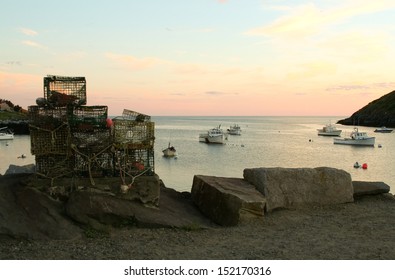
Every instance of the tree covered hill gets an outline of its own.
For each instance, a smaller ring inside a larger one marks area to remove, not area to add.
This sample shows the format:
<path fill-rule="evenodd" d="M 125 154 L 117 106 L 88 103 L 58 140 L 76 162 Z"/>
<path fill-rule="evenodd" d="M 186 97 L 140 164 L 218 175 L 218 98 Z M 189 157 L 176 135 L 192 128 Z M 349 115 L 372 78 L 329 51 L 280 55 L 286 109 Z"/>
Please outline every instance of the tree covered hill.
<path fill-rule="evenodd" d="M 375 127 L 379 127 L 383 126 L 395 128 L 395 91 L 393 91 L 371 102 L 359 110 L 354 113 L 348 118 L 338 121 L 339 124 L 348 125 L 357 125 Z"/>

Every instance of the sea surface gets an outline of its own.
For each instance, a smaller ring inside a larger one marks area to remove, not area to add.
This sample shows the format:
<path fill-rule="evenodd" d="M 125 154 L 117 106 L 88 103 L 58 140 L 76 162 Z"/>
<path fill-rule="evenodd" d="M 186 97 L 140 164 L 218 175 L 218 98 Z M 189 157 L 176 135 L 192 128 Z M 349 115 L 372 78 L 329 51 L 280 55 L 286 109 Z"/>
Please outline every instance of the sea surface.
<path fill-rule="evenodd" d="M 181 191 L 190 191 L 194 175 L 206 175 L 242 178 L 244 168 L 267 167 L 282 167 L 286 168 L 317 167 L 325 166 L 342 169 L 350 173 L 353 180 L 374 181 L 382 181 L 393 187 L 391 194 L 395 191 L 395 133 L 374 133 L 375 128 L 367 127 L 358 127 L 360 131 L 365 131 L 371 136 L 376 136 L 376 147 L 359 147 L 333 144 L 333 137 L 317 136 L 317 129 L 321 128 L 328 123 L 335 123 L 344 117 L 338 117 L 152 117 L 155 124 L 155 171 L 163 181 L 166 186 Z M 4 174 L 10 164 L 22 165 L 34 163 L 35 159 L 30 153 L 30 136 L 16 136 L 14 140 L 0 140 L 0 174 Z M 234 124 L 239 124 L 242 130 L 242 136 L 229 135 L 224 145 L 200 143 L 198 139 L 198 134 L 220 125 L 225 130 Z M 174 158 L 163 157 L 162 150 L 167 147 L 169 142 L 177 149 L 178 156 Z M 354 127 L 337 125 L 342 131 L 342 137 L 349 136 Z M 353 167 L 355 162 L 367 163 L 368 169 L 357 169 Z M 26 154 L 26 158 L 18 158 L 21 154 Z"/>

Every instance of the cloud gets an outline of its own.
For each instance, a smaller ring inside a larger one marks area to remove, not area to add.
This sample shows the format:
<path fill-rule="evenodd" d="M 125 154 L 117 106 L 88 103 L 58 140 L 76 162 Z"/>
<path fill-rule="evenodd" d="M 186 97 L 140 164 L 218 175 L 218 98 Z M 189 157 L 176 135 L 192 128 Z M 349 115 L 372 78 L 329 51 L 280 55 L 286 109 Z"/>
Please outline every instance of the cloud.
<path fill-rule="evenodd" d="M 391 89 L 395 88 L 395 82 L 377 82 L 379 83 L 375 83 L 364 85 L 341 85 L 329 87 L 325 90 L 328 91 L 346 91 L 361 90 L 365 90 L 384 89 Z"/>
<path fill-rule="evenodd" d="M 238 93 L 230 93 L 215 91 L 208 91 L 203 94 L 207 95 L 214 96 L 231 95 L 238 95 Z"/>
<path fill-rule="evenodd" d="M 337 57 L 341 57 L 344 59 L 351 60 L 357 62 L 364 62 L 376 60 L 382 60 L 388 51 L 391 50 L 390 36 L 384 32 L 375 30 L 371 31 L 365 30 L 358 32 L 345 32 L 324 40 L 318 44 L 319 47 L 330 52 L 330 56 Z"/>
<path fill-rule="evenodd" d="M 19 28 L 19 31 L 24 34 L 28 36 L 34 36 L 38 35 L 38 32 L 35 31 L 31 29 L 25 28 Z"/>
<path fill-rule="evenodd" d="M 21 42 L 23 43 L 21 44 L 25 44 L 24 45 L 36 48 L 42 49 L 46 49 L 46 47 L 34 41 L 26 40 Z"/>
<path fill-rule="evenodd" d="M 20 61 L 6 61 L 4 64 L 12 66 L 16 65 L 17 66 L 21 66 L 22 64 L 22 62 Z"/>
<path fill-rule="evenodd" d="M 130 70 L 137 71 L 139 71 L 149 69 L 154 67 L 160 64 L 166 63 L 165 61 L 157 58 L 152 57 L 148 57 L 140 58 L 133 56 L 129 55 L 125 55 L 110 53 L 106 53 L 105 56 L 112 61 L 120 66 L 124 67 Z"/>
<path fill-rule="evenodd" d="M 381 1 L 367 1 L 361 4 L 359 1 L 351 2 L 352 4 L 345 5 L 331 9 L 324 9 L 319 7 L 314 4 L 310 4 L 302 5 L 292 9 L 289 13 L 279 18 L 273 22 L 267 25 L 251 29 L 246 32 L 247 35 L 256 36 L 277 36 L 289 38 L 301 38 L 316 34 L 324 28 L 328 26 L 341 23 L 355 16 L 360 15 L 373 13 L 393 8 L 395 8 L 395 3 L 392 2 L 394 1 L 385 0 Z"/>
<path fill-rule="evenodd" d="M 309 78 L 322 75 L 332 75 L 336 73 L 337 67 L 335 63 L 321 61 L 321 62 L 317 61 L 317 62 L 306 63 L 298 65 L 298 69 L 289 73 L 288 72 L 287 78 L 291 79 L 308 78 Z"/>

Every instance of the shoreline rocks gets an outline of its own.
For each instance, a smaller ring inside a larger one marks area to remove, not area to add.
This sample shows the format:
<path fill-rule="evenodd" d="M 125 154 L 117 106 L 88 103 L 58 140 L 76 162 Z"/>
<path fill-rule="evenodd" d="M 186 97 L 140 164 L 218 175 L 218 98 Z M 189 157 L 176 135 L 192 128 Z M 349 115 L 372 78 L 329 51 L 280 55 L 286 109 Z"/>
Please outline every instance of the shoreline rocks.
<path fill-rule="evenodd" d="M 318 205 L 338 204 L 343 203 L 353 202 L 353 186 L 350 174 L 343 170 L 326 167 L 321 167 L 317 168 L 256 168 L 244 169 L 244 179 L 256 187 L 258 191 L 264 195 L 266 199 L 266 210 L 269 212 L 278 208 L 294 208 Z"/>
<path fill-rule="evenodd" d="M 377 194 L 384 194 L 390 192 L 390 187 L 383 182 L 371 182 L 351 181 L 351 177 L 346 171 L 323 167 L 314 169 L 303 169 L 267 168 L 245 169 L 245 179 L 195 175 L 191 192 L 181 192 L 165 187 L 159 178 L 160 190 L 154 192 L 150 204 L 132 197 L 122 197 L 113 192 L 114 188 L 119 186 L 119 182 L 113 185 L 115 178 L 102 178 L 97 186 L 73 188 L 69 195 L 52 196 L 48 193 L 47 180 L 37 178 L 35 174 L 28 173 L 4 175 L 0 176 L 0 237 L 6 236 L 19 239 L 41 239 L 48 240 L 55 239 L 70 240 L 83 237 L 85 232 L 90 229 L 106 232 L 119 227 L 167 228 L 194 229 L 215 228 L 221 226 L 236 226 L 253 222 L 263 222 L 272 210 L 281 208 L 296 209 L 309 209 L 314 212 L 317 206 L 336 205 L 352 202 L 354 197 Z M 63 185 L 72 183 L 71 178 L 63 178 Z M 155 199 L 160 192 L 160 200 L 157 204 Z M 147 186 L 142 186 L 143 191 Z"/>
<path fill-rule="evenodd" d="M 265 198 L 256 190 L 254 186 L 242 179 L 236 178 L 228 178 L 199 175 L 195 175 L 193 181 L 191 193 L 192 199 L 199 209 L 208 217 L 219 225 L 228 226 L 233 226 L 250 219 L 261 218 L 264 214 L 264 210 L 266 202 Z"/>

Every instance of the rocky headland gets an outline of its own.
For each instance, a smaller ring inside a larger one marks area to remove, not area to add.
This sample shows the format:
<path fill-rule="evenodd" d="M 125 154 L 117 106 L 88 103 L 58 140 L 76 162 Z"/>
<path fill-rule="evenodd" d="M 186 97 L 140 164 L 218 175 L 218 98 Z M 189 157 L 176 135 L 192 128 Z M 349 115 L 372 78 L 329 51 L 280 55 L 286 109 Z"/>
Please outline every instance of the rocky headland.
<path fill-rule="evenodd" d="M 349 117 L 345 119 L 337 121 L 339 124 L 348 125 L 356 125 L 372 127 L 380 127 L 384 126 L 392 128 L 395 128 L 395 91 L 393 91 L 371 102 L 359 110 L 354 113 Z"/>

